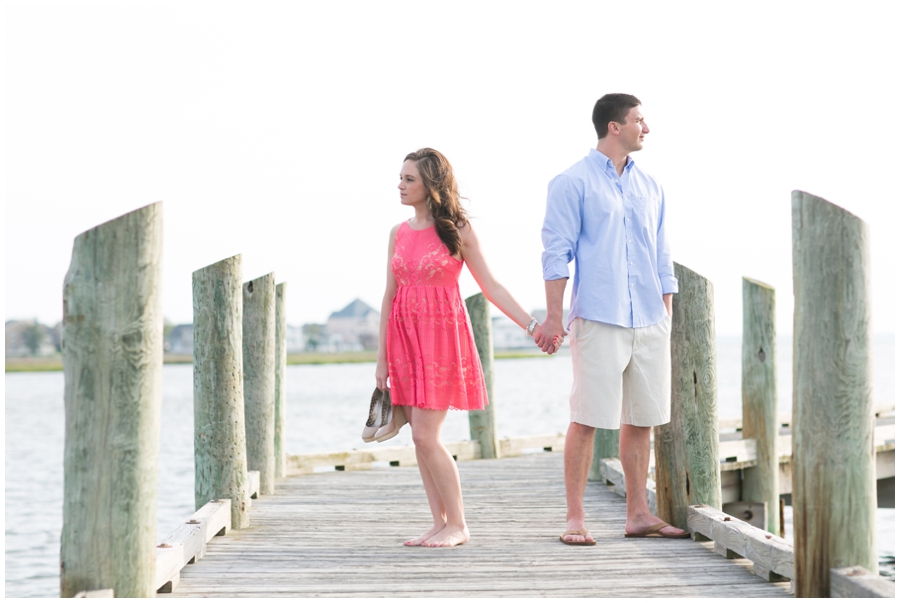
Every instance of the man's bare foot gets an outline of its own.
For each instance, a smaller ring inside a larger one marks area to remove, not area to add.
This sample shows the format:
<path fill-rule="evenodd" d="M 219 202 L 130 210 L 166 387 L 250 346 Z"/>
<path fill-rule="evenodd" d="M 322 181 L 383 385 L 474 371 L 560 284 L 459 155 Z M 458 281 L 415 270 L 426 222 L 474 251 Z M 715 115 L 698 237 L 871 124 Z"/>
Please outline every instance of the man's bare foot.
<path fill-rule="evenodd" d="M 407 541 L 403 544 L 410 547 L 421 546 L 425 541 L 434 536 L 444 529 L 445 525 L 436 525 L 428 531 L 416 538 Z"/>
<path fill-rule="evenodd" d="M 566 533 L 561 536 L 564 542 L 595 542 L 585 527 L 583 520 L 571 520 L 567 522 L 566 529 Z M 575 533 L 567 533 L 569 532 L 577 532 Z"/>
<path fill-rule="evenodd" d="M 469 541 L 470 535 L 467 526 L 460 527 L 448 525 L 438 533 L 428 540 L 422 543 L 422 546 L 434 548 L 445 547 L 451 547 L 463 544 Z"/>
<path fill-rule="evenodd" d="M 663 522 L 660 518 L 652 515 L 648 515 L 640 518 L 626 520 L 625 535 L 640 535 L 645 534 L 647 530 Z M 685 536 L 687 532 L 671 525 L 667 525 L 657 531 L 659 534 L 665 537 L 672 537 Z"/>

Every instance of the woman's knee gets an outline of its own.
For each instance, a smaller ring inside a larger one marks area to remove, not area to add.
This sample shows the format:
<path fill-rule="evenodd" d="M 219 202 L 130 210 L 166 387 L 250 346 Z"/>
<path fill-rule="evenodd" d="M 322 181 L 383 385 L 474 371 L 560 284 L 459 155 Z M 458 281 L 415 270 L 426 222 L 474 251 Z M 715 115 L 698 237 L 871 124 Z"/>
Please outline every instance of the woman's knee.
<path fill-rule="evenodd" d="M 429 430 L 415 430 L 414 428 L 412 435 L 413 442 L 416 448 L 427 453 L 437 448 L 440 444 L 439 435 Z"/>

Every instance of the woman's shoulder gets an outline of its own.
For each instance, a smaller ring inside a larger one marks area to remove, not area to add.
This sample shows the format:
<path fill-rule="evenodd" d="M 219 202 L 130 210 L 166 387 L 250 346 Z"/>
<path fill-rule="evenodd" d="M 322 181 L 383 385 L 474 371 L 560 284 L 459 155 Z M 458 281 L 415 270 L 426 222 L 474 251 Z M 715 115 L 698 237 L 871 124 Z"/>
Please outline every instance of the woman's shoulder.
<path fill-rule="evenodd" d="M 392 253 L 401 227 L 404 223 L 402 222 L 392 227 L 389 237 L 389 252 Z"/>

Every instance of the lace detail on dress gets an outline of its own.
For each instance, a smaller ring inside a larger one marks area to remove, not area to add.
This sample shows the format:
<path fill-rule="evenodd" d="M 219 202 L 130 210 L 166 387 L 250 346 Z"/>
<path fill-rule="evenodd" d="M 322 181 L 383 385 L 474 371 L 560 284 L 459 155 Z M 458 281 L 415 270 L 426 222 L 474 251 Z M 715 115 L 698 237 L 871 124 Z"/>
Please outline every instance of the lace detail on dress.
<path fill-rule="evenodd" d="M 464 262 L 451 256 L 433 227 L 417 232 L 404 223 L 398 231 L 390 266 L 398 284 L 388 323 L 387 346 L 392 403 L 423 408 L 470 410 L 484 408 L 487 398 L 480 361 L 476 350 L 469 320 L 458 290 L 458 278 Z"/>
<path fill-rule="evenodd" d="M 399 229 L 395 243 L 395 250 L 391 262 L 391 268 L 399 286 L 456 286 L 464 262 L 451 256 L 433 227 L 420 231 L 413 230 L 405 222 Z"/>

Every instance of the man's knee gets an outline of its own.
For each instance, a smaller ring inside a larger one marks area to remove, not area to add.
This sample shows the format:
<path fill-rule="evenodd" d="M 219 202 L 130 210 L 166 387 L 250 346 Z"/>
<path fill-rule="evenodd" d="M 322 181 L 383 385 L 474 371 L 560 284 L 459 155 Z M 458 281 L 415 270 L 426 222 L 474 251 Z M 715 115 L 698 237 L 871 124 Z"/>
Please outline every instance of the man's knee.
<path fill-rule="evenodd" d="M 594 427 L 574 422 L 570 423 L 568 435 L 579 440 L 583 440 L 592 439 L 596 430 Z"/>

